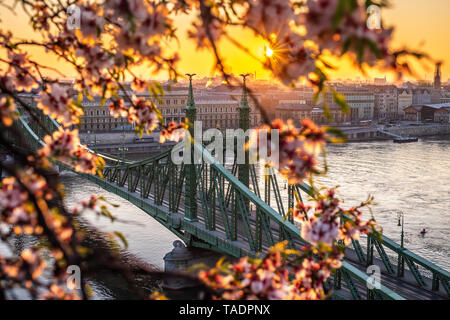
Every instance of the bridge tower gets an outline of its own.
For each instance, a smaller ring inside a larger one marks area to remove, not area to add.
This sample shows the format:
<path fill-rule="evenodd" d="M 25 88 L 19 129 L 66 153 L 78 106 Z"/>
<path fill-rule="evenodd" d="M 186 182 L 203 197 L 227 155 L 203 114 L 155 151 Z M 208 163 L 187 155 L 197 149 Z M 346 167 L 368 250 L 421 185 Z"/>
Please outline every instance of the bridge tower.
<path fill-rule="evenodd" d="M 250 128 L 249 118 L 250 108 L 248 102 L 247 95 L 246 82 L 246 78 L 251 74 L 240 74 L 243 78 L 243 88 L 241 100 L 239 108 L 239 128 L 245 132 Z M 247 149 L 245 152 L 245 164 L 239 164 L 238 171 L 238 175 L 239 181 L 243 183 L 248 189 L 249 185 L 249 155 Z M 245 143 L 249 142 L 247 137 L 246 137 Z"/>
<path fill-rule="evenodd" d="M 192 140 L 186 145 L 190 146 L 190 163 L 185 164 L 185 176 L 186 180 L 185 189 L 185 214 L 184 219 L 191 221 L 197 221 L 197 186 L 194 157 L 194 150 Z M 189 133 L 191 140 L 194 136 L 194 123 L 196 119 L 196 108 L 194 100 L 192 84 L 192 79 L 195 74 L 186 74 L 189 78 L 189 86 L 188 101 L 185 109 L 188 128 Z"/>
<path fill-rule="evenodd" d="M 240 104 L 238 108 L 239 112 L 239 129 L 242 129 L 244 133 L 244 140 L 237 139 L 237 143 L 244 143 L 244 152 L 245 159 L 244 163 L 238 163 L 238 180 L 248 188 L 249 188 L 249 172 L 250 168 L 249 163 L 249 153 L 245 146 L 248 143 L 249 139 L 245 134 L 248 130 L 250 126 L 249 122 L 249 118 L 250 108 L 248 102 L 247 96 L 246 79 L 249 74 L 241 74 L 243 81 L 242 95 Z M 236 240 L 237 230 L 237 218 L 239 210 L 239 205 L 237 199 L 235 199 L 232 222 L 234 222 L 233 228 L 235 232 L 233 236 L 232 240 Z M 249 213 L 250 204 L 248 199 L 242 199 L 242 204 L 244 207 L 246 212 Z M 241 146 L 236 145 L 238 151 Z"/>

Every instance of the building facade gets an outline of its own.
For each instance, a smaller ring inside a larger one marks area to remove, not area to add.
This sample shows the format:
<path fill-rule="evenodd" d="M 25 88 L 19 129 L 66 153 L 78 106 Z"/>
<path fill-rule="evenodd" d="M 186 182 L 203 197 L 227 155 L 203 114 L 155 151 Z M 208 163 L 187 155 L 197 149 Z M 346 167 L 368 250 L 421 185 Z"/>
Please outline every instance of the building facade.
<path fill-rule="evenodd" d="M 226 129 L 234 129 L 239 127 L 239 101 L 232 99 L 213 97 L 201 97 L 195 101 L 197 109 L 197 121 L 202 121 L 202 128 L 205 129 L 213 128 Z M 261 123 L 261 118 L 260 113 L 249 100 L 250 112 L 249 118 L 251 127 L 259 126 Z"/>
<path fill-rule="evenodd" d="M 305 104 L 289 104 L 285 103 L 277 106 L 275 114 L 276 118 L 281 119 L 286 122 L 288 119 L 292 119 L 296 125 L 299 124 L 299 120 L 308 118 L 312 119 L 312 113 L 313 107 L 309 105 Z"/>
<path fill-rule="evenodd" d="M 83 100 L 82 105 L 84 109 L 84 114 L 81 118 L 80 132 L 113 132 L 119 130 L 133 130 L 127 119 L 122 117 L 114 118 L 110 113 L 108 106 L 111 102 L 110 100 L 106 100 L 102 107 L 100 97 L 94 97 L 93 101 L 84 97 Z M 187 90 L 179 90 L 175 91 L 169 91 L 158 101 L 148 93 L 137 93 L 129 91 L 127 93 L 129 96 L 134 95 L 154 101 L 158 107 L 165 121 L 172 121 L 179 122 L 184 121 L 184 108 L 187 102 Z"/>
<path fill-rule="evenodd" d="M 203 129 L 214 128 L 237 128 L 239 125 L 239 115 L 238 108 L 241 96 L 241 92 L 223 93 L 224 92 L 217 93 L 211 90 L 198 89 L 194 90 L 195 102 L 197 109 L 197 120 L 202 121 Z M 128 123 L 128 119 L 120 117 L 115 118 L 110 115 L 108 106 L 111 102 L 108 99 L 102 107 L 100 103 L 100 98 L 96 97 L 93 101 L 85 98 L 82 103 L 85 111 L 81 121 L 80 132 L 111 132 L 123 130 L 133 130 L 133 127 Z M 157 106 L 160 111 L 165 123 L 174 122 L 179 123 L 185 121 L 185 108 L 188 98 L 188 89 L 179 89 L 181 90 L 166 91 L 164 96 L 159 99 L 156 99 L 148 93 L 143 93 L 127 92 L 128 95 L 134 95 L 153 101 Z M 250 126 L 257 126 L 261 124 L 261 114 L 251 99 L 249 99 L 250 113 Z"/>
<path fill-rule="evenodd" d="M 439 123 L 450 123 L 450 107 L 443 107 L 435 111 L 434 118 L 434 122 Z"/>
<path fill-rule="evenodd" d="M 398 111 L 400 119 L 405 119 L 405 113 L 404 109 L 407 107 L 412 106 L 413 102 L 413 98 L 412 89 L 400 88 L 398 91 L 397 95 L 398 99 Z"/>
<path fill-rule="evenodd" d="M 350 108 L 350 115 L 349 120 L 354 123 L 361 121 L 367 120 L 371 120 L 374 118 L 375 100 L 375 96 L 372 90 L 363 87 L 349 86 L 335 86 L 334 90 L 341 94 L 345 97 L 346 101 Z M 330 108 L 334 108 L 338 107 L 335 102 L 333 102 L 332 94 L 327 92 L 327 101 Z"/>
<path fill-rule="evenodd" d="M 418 88 L 416 89 L 412 89 L 412 105 L 416 105 L 431 104 L 432 102 L 432 98 L 431 100 L 432 94 L 432 89 L 430 88 Z"/>
<path fill-rule="evenodd" d="M 398 91 L 397 87 L 392 85 L 386 85 L 382 86 L 376 85 L 378 86 L 364 86 L 373 92 L 374 96 L 374 119 L 397 120 L 401 119 L 402 117 L 399 112 L 399 108 Z"/>
<path fill-rule="evenodd" d="M 412 121 L 423 122 L 441 122 L 441 120 L 446 121 L 446 115 L 447 109 L 450 109 L 450 104 L 427 104 L 421 105 L 412 106 L 405 108 L 405 120 Z M 436 114 L 440 114 L 438 117 L 439 121 L 436 121 Z"/>
<path fill-rule="evenodd" d="M 405 108 L 404 109 L 404 120 L 411 121 L 417 121 L 417 122 L 421 121 L 421 109 L 423 109 L 419 106 L 409 106 Z"/>

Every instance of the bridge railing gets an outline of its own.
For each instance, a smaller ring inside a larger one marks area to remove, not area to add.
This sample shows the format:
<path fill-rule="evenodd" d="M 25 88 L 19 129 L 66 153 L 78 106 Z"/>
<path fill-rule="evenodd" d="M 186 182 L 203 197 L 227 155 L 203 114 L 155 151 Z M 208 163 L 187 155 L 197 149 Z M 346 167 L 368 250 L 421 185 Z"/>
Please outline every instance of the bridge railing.
<path fill-rule="evenodd" d="M 428 286 L 421 271 L 418 266 L 426 270 L 432 276 L 431 289 L 434 291 L 439 291 L 441 286 L 450 297 L 449 287 L 450 273 L 431 262 L 423 258 L 401 246 L 383 234 L 380 239 L 372 234 L 367 237 L 368 243 L 365 251 L 358 240 L 352 240 L 352 245 L 357 258 L 362 265 L 368 266 L 373 264 L 374 252 L 374 248 L 378 253 L 380 258 L 387 272 L 398 277 L 404 277 L 404 271 L 405 263 L 419 286 L 424 287 Z M 305 183 L 301 183 L 287 188 L 288 192 L 287 198 L 288 204 L 286 211 L 283 203 L 282 192 L 277 181 L 277 176 L 274 168 L 269 168 L 268 175 L 265 176 L 264 193 L 264 202 L 269 205 L 272 198 L 275 200 L 278 213 L 293 223 L 290 209 L 294 207 L 294 200 L 297 196 L 301 202 L 302 200 L 301 191 L 308 196 L 314 197 L 314 193 L 311 187 Z M 253 190 L 259 197 L 258 183 L 257 179 L 252 174 Z M 391 263 L 391 259 L 387 253 L 388 250 L 397 256 L 397 267 Z M 251 170 L 255 171 L 255 166 L 251 166 Z"/>
<path fill-rule="evenodd" d="M 244 232 L 253 254 L 262 248 L 263 243 L 269 245 L 288 238 L 292 244 L 294 239 L 304 243 L 300 236 L 299 230 L 291 221 L 287 221 L 281 213 L 277 212 L 261 199 L 257 190 L 251 191 L 244 185 L 227 169 L 216 161 L 211 154 L 198 144 L 193 146 L 200 151 L 206 163 L 197 166 L 197 170 L 201 200 L 204 208 L 202 212 L 205 224 L 211 228 L 215 228 L 214 217 L 211 210 L 216 210 L 216 206 L 210 201 L 208 210 L 208 199 L 214 195 L 214 201 L 218 200 L 222 222 L 228 237 L 233 240 L 237 235 L 238 221 Z M 141 197 L 149 194 L 152 184 L 155 195 L 155 202 L 163 203 L 165 190 L 169 189 L 169 207 L 171 212 L 178 212 L 180 207 L 180 201 L 184 180 L 184 166 L 176 166 L 170 161 L 170 150 L 155 157 L 141 161 L 125 163 L 117 159 L 111 159 L 113 165 L 106 167 L 104 173 L 105 179 L 123 186 L 127 185 L 129 192 L 135 192 L 140 185 Z M 413 273 L 420 285 L 420 273 L 414 271 L 414 262 L 433 272 L 433 289 L 437 290 L 440 282 L 448 293 L 449 273 L 426 260 L 401 247 L 393 241 L 383 235 L 383 241 L 377 243 L 378 239 L 368 236 L 370 243 L 368 252 L 365 256 L 358 241 L 352 241 L 360 261 L 368 263 L 373 255 L 373 246 L 378 250 L 385 266 L 390 264 L 383 248 L 388 248 L 399 254 L 399 260 L 406 262 Z M 360 271 L 344 261 L 343 266 L 338 274 L 339 278 L 343 278 L 355 298 L 362 298 L 353 280 L 365 283 L 372 280 L 368 275 Z M 17 123 L 30 139 L 28 139 L 35 149 L 41 148 L 43 144 L 42 140 L 21 116 Z M 401 297 L 380 284 L 379 289 L 375 288 L 367 292 L 367 296 L 401 299 Z M 256 215 L 253 225 L 249 218 L 250 205 L 255 209 Z M 310 187 L 305 184 L 295 186 L 307 193 L 311 193 Z M 227 208 L 230 202 L 235 204 L 230 218 Z M 276 225 L 279 238 L 275 239 L 272 231 Z M 97 155 L 103 155 L 87 149 Z M 59 124 L 53 123 L 56 129 Z"/>
<path fill-rule="evenodd" d="M 432 290 L 439 291 L 440 284 L 449 295 L 449 273 L 431 262 L 421 257 L 402 247 L 389 238 L 383 235 L 379 238 L 369 234 L 368 237 L 367 253 L 366 254 L 358 240 L 352 240 L 352 245 L 357 258 L 363 266 L 368 266 L 373 264 L 374 248 L 376 249 L 388 273 L 395 274 L 395 268 L 391 263 L 386 251 L 391 249 L 398 258 L 397 277 L 403 277 L 405 262 L 419 285 L 423 288 L 427 286 L 419 269 L 416 264 L 428 270 L 432 277 Z M 293 224 L 291 210 L 286 210 L 283 201 L 281 191 L 274 168 L 269 168 L 265 175 L 264 187 L 264 202 L 270 206 L 271 200 L 275 200 L 277 213 Z M 294 199 L 298 197 L 303 202 L 300 190 L 309 196 L 315 196 L 312 189 L 307 183 L 303 183 L 293 186 L 289 186 L 287 199 L 288 201 L 288 209 L 294 208 Z M 250 174 L 253 192 L 262 199 L 259 188 L 261 187 L 256 174 L 255 165 L 250 165 Z M 234 176 L 237 175 L 237 166 L 235 162 L 232 168 L 226 170 Z M 284 230 L 280 227 L 279 234 L 282 235 Z M 293 196 L 295 191 L 296 197 Z"/>
<path fill-rule="evenodd" d="M 37 134 L 33 131 L 29 125 L 23 118 L 24 117 L 19 117 L 19 118 L 14 124 L 18 130 L 23 133 L 26 139 L 26 141 L 33 150 L 38 150 L 44 146 L 45 144 Z M 12 138 L 14 137 L 9 137 Z"/>
<path fill-rule="evenodd" d="M 299 228 L 287 220 L 252 192 L 212 156 L 204 147 L 195 142 L 194 148 L 198 150 L 203 156 L 204 161 L 208 163 L 218 176 L 227 181 L 231 186 L 237 199 L 238 210 L 241 214 L 245 224 L 245 218 L 247 211 L 245 200 L 253 204 L 256 208 L 256 217 L 258 220 L 257 225 L 261 224 L 262 229 L 259 234 L 256 233 L 253 235 L 261 237 L 265 231 L 267 241 L 271 239 L 269 230 L 272 225 L 267 223 L 269 219 L 276 224 L 280 225 L 290 238 L 296 239 L 302 243 L 307 243 L 300 235 Z M 365 286 L 369 283 L 375 284 L 367 291 L 367 297 L 373 297 L 402 300 L 402 297 L 380 283 L 375 282 L 368 275 L 354 267 L 345 261 L 344 261 L 339 273 L 343 277 L 345 282 L 349 288 L 353 298 L 361 300 L 362 296 L 354 282 L 359 281 Z M 246 231 L 250 245 L 252 240 L 250 229 Z M 254 241 L 253 248 L 257 248 L 257 242 Z M 225 201 L 223 194 L 221 201 Z M 254 255 L 256 250 L 251 250 Z"/>
<path fill-rule="evenodd" d="M 422 274 L 416 264 L 420 265 L 432 275 L 432 282 L 431 289 L 434 291 L 439 291 L 440 284 L 450 298 L 450 273 L 426 259 L 423 258 L 403 247 L 391 239 L 384 235 L 381 235 L 381 241 L 370 233 L 367 238 L 367 253 L 364 253 L 358 240 L 352 241 L 353 248 L 361 264 L 369 265 L 373 264 L 374 247 L 376 249 L 388 273 L 400 277 L 404 277 L 404 268 L 405 262 L 419 286 L 426 287 L 426 283 Z M 394 266 L 391 262 L 389 257 L 385 249 L 389 249 L 397 255 L 397 270 L 395 270 Z M 314 195 L 310 186 L 304 183 L 298 185 L 298 187 L 310 196 Z"/>
<path fill-rule="evenodd" d="M 120 159 L 111 155 L 106 154 L 104 153 L 100 153 L 96 151 L 91 149 L 86 145 L 82 145 L 85 150 L 99 157 L 100 157 L 114 165 L 115 164 L 117 165 L 125 163 L 133 163 L 132 161 L 128 161 L 124 159 Z M 47 129 L 51 132 L 58 130 L 61 126 L 56 120 L 50 117 L 46 116 L 45 117 L 50 121 L 46 121 L 45 124 L 48 125 Z"/>

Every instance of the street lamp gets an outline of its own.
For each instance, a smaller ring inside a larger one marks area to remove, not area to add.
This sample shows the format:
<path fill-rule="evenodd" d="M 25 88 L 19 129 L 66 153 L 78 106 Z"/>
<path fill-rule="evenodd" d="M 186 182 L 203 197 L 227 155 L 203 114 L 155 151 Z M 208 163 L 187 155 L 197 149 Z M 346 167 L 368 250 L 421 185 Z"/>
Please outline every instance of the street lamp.
<path fill-rule="evenodd" d="M 118 151 L 121 151 L 121 158 L 122 162 L 125 162 L 125 151 L 128 151 L 128 148 L 125 147 L 125 129 L 123 125 L 122 130 L 122 147 L 118 149 L 120 150 Z"/>
<path fill-rule="evenodd" d="M 402 227 L 401 234 L 401 249 L 405 248 L 404 247 L 404 213 L 401 211 L 399 211 L 397 215 L 398 219 L 398 226 L 400 226 Z M 401 253 L 399 252 L 398 256 L 397 275 L 397 276 L 402 277 L 403 277 L 404 273 L 404 259 Z M 400 220 L 401 218 L 401 222 Z"/>
<path fill-rule="evenodd" d="M 91 143 L 90 138 L 90 132 L 88 129 L 87 134 L 87 142 L 86 143 L 89 148 Z"/>
<path fill-rule="evenodd" d="M 397 215 L 398 219 L 398 225 L 396 226 L 400 226 L 402 227 L 401 234 L 401 246 L 403 249 L 404 239 L 404 214 L 401 210 Z"/>
<path fill-rule="evenodd" d="M 121 151 L 121 160 L 124 164 L 125 160 L 125 152 L 129 150 L 127 147 L 121 147 L 117 150 L 119 150 L 120 153 Z"/>

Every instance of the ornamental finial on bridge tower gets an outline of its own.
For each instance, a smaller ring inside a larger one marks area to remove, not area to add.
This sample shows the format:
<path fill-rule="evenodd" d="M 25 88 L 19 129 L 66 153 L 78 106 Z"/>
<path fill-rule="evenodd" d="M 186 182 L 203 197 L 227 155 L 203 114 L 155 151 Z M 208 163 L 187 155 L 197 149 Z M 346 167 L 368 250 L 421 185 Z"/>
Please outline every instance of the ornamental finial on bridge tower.
<path fill-rule="evenodd" d="M 192 82 L 192 78 L 197 74 L 190 74 L 189 73 L 185 74 L 189 77 L 189 87 L 188 98 L 188 102 L 186 108 L 187 109 L 195 109 L 195 104 L 194 100 Z"/>
<path fill-rule="evenodd" d="M 246 73 L 247 74 L 240 74 L 240 75 L 243 79 L 243 90 L 240 104 L 240 108 L 249 108 L 249 106 L 247 96 L 246 79 L 250 74 Z"/>

